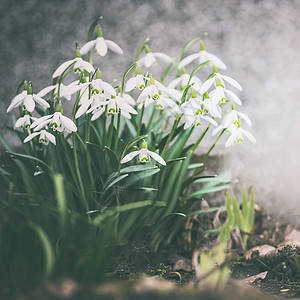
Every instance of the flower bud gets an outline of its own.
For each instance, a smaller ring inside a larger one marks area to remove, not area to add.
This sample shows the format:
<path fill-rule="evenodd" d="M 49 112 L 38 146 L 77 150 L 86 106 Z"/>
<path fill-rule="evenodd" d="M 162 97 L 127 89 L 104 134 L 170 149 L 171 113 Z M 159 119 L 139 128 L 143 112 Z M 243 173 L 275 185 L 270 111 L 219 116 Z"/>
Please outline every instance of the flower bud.
<path fill-rule="evenodd" d="M 77 58 L 81 58 L 81 54 L 78 46 L 78 43 L 76 43 L 76 47 L 75 56 Z"/>
<path fill-rule="evenodd" d="M 26 91 L 28 91 L 28 83 L 25 79 L 24 83 L 24 87 L 23 90 Z"/>

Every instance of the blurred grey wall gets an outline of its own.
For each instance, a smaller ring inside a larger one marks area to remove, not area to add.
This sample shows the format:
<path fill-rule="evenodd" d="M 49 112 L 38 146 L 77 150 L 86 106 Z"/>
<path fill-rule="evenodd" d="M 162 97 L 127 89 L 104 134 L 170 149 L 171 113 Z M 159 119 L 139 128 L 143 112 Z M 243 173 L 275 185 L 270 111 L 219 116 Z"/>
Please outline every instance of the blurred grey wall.
<path fill-rule="evenodd" d="M 231 76 L 240 82 L 244 89 L 240 95 L 244 103 L 242 110 L 254 121 L 251 130 L 258 140 L 256 145 L 245 143 L 238 147 L 227 149 L 221 146 L 216 149 L 216 153 L 223 153 L 226 157 L 223 168 L 230 167 L 233 179 L 239 178 L 239 186 L 255 186 L 258 201 L 263 202 L 265 207 L 290 217 L 299 218 L 300 202 L 300 150 L 300 120 L 299 116 L 300 102 L 299 64 L 300 34 L 300 0 L 281 1 L 277 0 L 227 0 L 202 0 L 147 0 L 76 0 L 70 1 L 48 0 L 0 0 L 0 32 L 1 50 L 0 61 L 1 83 L 0 91 L 1 103 L 1 119 L 3 123 L 11 122 L 5 111 L 16 92 L 17 85 L 24 79 L 32 80 L 36 92 L 51 83 L 51 76 L 58 65 L 74 56 L 74 45 L 77 40 L 81 46 L 86 40 L 86 33 L 91 22 L 102 14 L 104 18 L 101 23 L 105 37 L 116 41 L 125 52 L 122 56 L 111 54 L 103 61 L 98 60 L 107 81 L 115 78 L 120 79 L 124 70 L 128 67 L 138 46 L 146 37 L 150 37 L 152 50 L 165 52 L 177 58 L 184 43 L 197 34 L 207 31 L 209 35 L 205 40 L 207 50 L 219 56 L 226 64 L 228 68 L 224 74 Z"/>

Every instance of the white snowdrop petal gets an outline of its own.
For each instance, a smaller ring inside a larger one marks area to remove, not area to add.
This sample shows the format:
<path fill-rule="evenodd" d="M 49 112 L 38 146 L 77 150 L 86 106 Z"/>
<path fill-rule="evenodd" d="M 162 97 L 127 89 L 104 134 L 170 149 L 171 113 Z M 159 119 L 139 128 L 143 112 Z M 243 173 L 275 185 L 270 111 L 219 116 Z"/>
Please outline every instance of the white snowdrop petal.
<path fill-rule="evenodd" d="M 215 65 L 217 66 L 217 68 L 225 70 L 226 69 L 227 69 L 226 65 L 216 56 L 214 54 L 208 53 L 207 52 L 207 56 L 210 61 Z"/>
<path fill-rule="evenodd" d="M 93 74 L 95 71 L 95 70 L 93 66 L 89 63 L 85 61 L 82 60 L 81 63 L 84 69 L 90 73 L 92 72 Z"/>
<path fill-rule="evenodd" d="M 139 113 L 128 104 L 127 103 L 118 101 L 117 104 L 123 111 L 134 114 L 138 114 Z"/>
<path fill-rule="evenodd" d="M 225 90 L 225 93 L 230 96 L 231 100 L 238 104 L 238 105 L 242 105 L 242 103 L 238 96 L 237 96 L 232 92 L 228 90 Z"/>
<path fill-rule="evenodd" d="M 64 126 L 71 131 L 75 132 L 77 131 L 77 127 L 74 122 L 70 119 L 62 115 L 60 115 L 60 119 Z"/>
<path fill-rule="evenodd" d="M 211 86 L 215 80 L 215 77 L 211 77 L 213 78 L 210 78 L 203 83 L 199 91 L 199 92 L 202 96 L 205 92 L 209 91 L 208 90 Z"/>
<path fill-rule="evenodd" d="M 33 133 L 32 133 L 25 138 L 23 142 L 25 143 L 29 141 L 41 133 L 39 132 L 35 132 Z"/>
<path fill-rule="evenodd" d="M 116 53 L 121 54 L 123 54 L 123 50 L 114 42 L 110 40 L 106 40 L 108 39 L 105 40 L 107 45 L 109 49 Z"/>
<path fill-rule="evenodd" d="M 32 96 L 35 101 L 41 106 L 44 108 L 46 108 L 50 107 L 49 103 L 37 95 L 33 94 L 35 95 Z"/>
<path fill-rule="evenodd" d="M 91 121 L 93 121 L 97 119 L 102 115 L 105 110 L 104 109 L 100 109 L 96 111 L 94 111 L 92 116 Z"/>
<path fill-rule="evenodd" d="M 102 81 L 101 84 L 102 87 L 105 92 L 111 95 L 116 96 L 116 94 L 115 90 L 109 83 Z"/>
<path fill-rule="evenodd" d="M 128 154 L 121 160 L 121 164 L 125 163 L 131 160 L 141 152 L 139 151 L 134 151 Z"/>
<path fill-rule="evenodd" d="M 248 116 L 246 114 L 239 112 L 238 113 L 238 114 L 242 119 L 246 121 L 246 123 L 250 126 L 252 126 L 252 123 Z"/>
<path fill-rule="evenodd" d="M 232 78 L 228 76 L 222 75 L 220 75 L 221 77 L 222 78 L 233 86 L 241 91 L 242 91 L 242 87 L 241 86 L 237 81 Z"/>
<path fill-rule="evenodd" d="M 25 116 L 23 117 L 21 117 L 16 121 L 15 126 L 17 128 L 23 126 L 23 125 L 25 121 Z"/>
<path fill-rule="evenodd" d="M 69 67 L 72 63 L 76 61 L 76 57 L 75 59 L 69 60 L 65 62 L 58 67 L 54 73 L 52 77 L 55 78 L 63 73 L 67 67 Z"/>
<path fill-rule="evenodd" d="M 242 132 L 252 143 L 256 144 L 256 140 L 254 136 L 248 131 L 246 130 L 242 130 Z"/>
<path fill-rule="evenodd" d="M 168 64 L 170 64 L 173 60 L 170 56 L 164 53 L 159 52 L 156 52 L 152 54 L 157 58 L 161 59 L 163 61 Z"/>
<path fill-rule="evenodd" d="M 150 52 L 149 54 L 148 52 L 144 58 L 144 63 L 145 67 L 149 68 L 151 65 L 155 64 L 156 60 L 154 55 L 152 55 L 154 54 Z"/>
<path fill-rule="evenodd" d="M 56 85 L 53 85 L 46 87 L 40 91 L 40 92 L 36 94 L 37 96 L 42 97 L 49 93 L 51 91 L 55 89 L 56 87 Z"/>
<path fill-rule="evenodd" d="M 103 37 L 98 37 L 96 40 L 96 47 L 95 45 L 96 50 L 100 56 L 105 56 L 107 52 L 107 45 Z"/>
<path fill-rule="evenodd" d="M 222 125 L 220 125 L 216 127 L 212 132 L 212 136 L 214 136 L 222 131 L 224 128 Z"/>
<path fill-rule="evenodd" d="M 190 55 L 186 57 L 179 63 L 178 68 L 179 69 L 180 69 L 191 63 L 192 61 L 200 57 L 200 53 L 196 53 L 191 55 Z"/>
<path fill-rule="evenodd" d="M 225 144 L 225 147 L 228 147 L 234 144 L 234 142 L 235 142 L 238 135 L 238 130 L 237 130 L 233 132 L 228 139 Z"/>
<path fill-rule="evenodd" d="M 138 82 L 138 78 L 136 76 L 131 78 L 127 81 L 127 82 L 125 86 L 125 91 L 127 92 L 133 90 L 135 88 L 136 88 Z"/>
<path fill-rule="evenodd" d="M 96 40 L 91 40 L 93 41 L 90 41 L 83 45 L 80 49 L 80 54 L 83 55 L 87 54 L 94 46 L 95 48 Z"/>
<path fill-rule="evenodd" d="M 127 103 L 131 105 L 135 105 L 136 104 L 134 99 L 129 95 L 127 94 L 123 94 L 123 98 L 125 99 Z"/>
<path fill-rule="evenodd" d="M 56 140 L 54 135 L 46 131 L 44 132 L 49 141 L 55 145 L 56 145 Z"/>
<path fill-rule="evenodd" d="M 35 103 L 33 99 L 32 95 L 27 95 L 24 100 L 24 105 L 27 111 L 28 110 L 29 112 L 33 112 L 33 111 L 35 107 Z"/>
<path fill-rule="evenodd" d="M 173 89 L 177 87 L 180 83 L 181 81 L 182 83 L 182 79 L 183 78 L 179 77 L 177 78 L 176 78 L 170 82 L 167 86 L 168 88 L 172 88 Z"/>
<path fill-rule="evenodd" d="M 163 158 L 156 153 L 148 150 L 148 154 L 155 160 L 161 164 L 165 166 L 166 166 L 166 163 Z"/>
<path fill-rule="evenodd" d="M 7 109 L 7 113 L 11 111 L 14 108 L 21 104 L 22 100 L 27 96 L 27 92 L 25 91 L 23 91 L 23 92 L 17 95 L 12 99 L 11 103 Z"/>

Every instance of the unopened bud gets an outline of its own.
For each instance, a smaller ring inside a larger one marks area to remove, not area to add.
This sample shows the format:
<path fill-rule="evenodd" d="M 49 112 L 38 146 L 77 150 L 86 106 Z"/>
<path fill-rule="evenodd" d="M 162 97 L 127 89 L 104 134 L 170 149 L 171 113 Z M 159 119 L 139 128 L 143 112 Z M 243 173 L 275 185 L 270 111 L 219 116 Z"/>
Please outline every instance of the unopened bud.
<path fill-rule="evenodd" d="M 24 89 L 22 90 L 26 91 L 24 90 L 28 91 L 28 83 L 25 79 L 24 84 Z"/>

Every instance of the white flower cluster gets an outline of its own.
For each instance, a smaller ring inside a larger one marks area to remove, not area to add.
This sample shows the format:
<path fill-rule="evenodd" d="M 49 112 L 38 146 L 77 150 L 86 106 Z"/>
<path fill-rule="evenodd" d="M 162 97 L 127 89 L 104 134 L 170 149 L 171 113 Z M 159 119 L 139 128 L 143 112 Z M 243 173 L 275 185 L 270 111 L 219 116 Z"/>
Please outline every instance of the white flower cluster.
<path fill-rule="evenodd" d="M 103 114 L 107 117 L 118 114 L 130 120 L 132 114 L 138 114 L 138 109 L 142 110 L 151 105 L 164 112 L 171 119 L 179 116 L 184 123 L 184 129 L 194 126 L 200 126 L 203 122 L 207 122 L 216 127 L 212 135 L 225 131 L 229 134 L 225 147 L 241 143 L 245 135 L 250 141 L 255 142 L 253 135 L 242 127 L 242 120 L 251 126 L 251 121 L 246 115 L 236 110 L 235 105 L 242 105 L 241 101 L 237 95 L 226 87 L 227 83 L 241 92 L 242 88 L 239 83 L 231 77 L 219 73 L 217 68 L 225 70 L 226 66 L 219 58 L 205 50 L 203 42 L 201 42 L 199 52 L 186 57 L 177 64 L 176 78 L 164 86 L 160 81 L 154 79 L 148 70 L 143 74 L 142 68 L 148 69 L 155 65 L 161 60 L 167 65 L 174 65 L 175 61 L 169 56 L 163 53 L 151 51 L 148 45 L 144 47 L 146 55 L 136 61 L 136 74 L 128 80 L 123 91 L 120 86 L 115 87 L 107 82 L 103 81 L 100 70 L 95 68 L 90 62 L 85 61 L 80 57 L 95 49 L 96 53 L 102 57 L 106 55 L 109 49 L 118 54 L 123 54 L 122 50 L 115 42 L 103 38 L 101 26 L 97 25 L 97 39 L 89 41 L 80 48 L 76 47 L 75 58 L 62 63 L 55 71 L 52 77 L 58 83 L 44 88 L 38 94 L 33 94 L 31 84 L 24 83 L 24 90 L 13 98 L 7 110 L 9 112 L 20 105 L 25 113 L 15 123 L 15 128 L 23 127 L 28 135 L 23 142 L 28 142 L 38 135 L 41 143 L 46 144 L 50 143 L 56 144 L 55 137 L 49 130 L 65 133 L 77 132 L 77 128 L 74 121 L 86 114 L 91 114 L 91 121 L 97 120 Z M 165 166 L 164 160 L 156 153 L 148 150 L 145 140 L 141 150 L 129 153 L 122 159 L 121 163 L 126 163 L 138 154 L 141 162 L 150 162 L 150 156 Z M 191 76 L 185 72 L 185 67 L 197 59 L 200 64 L 212 67 L 213 71 L 204 82 L 195 75 Z M 69 101 L 76 92 L 75 112 L 73 121 L 64 115 L 61 102 L 63 98 Z M 69 72 L 71 67 L 80 74 L 79 79 L 67 85 L 62 82 Z M 43 109 L 47 109 L 47 114 L 38 118 L 32 116 L 37 102 Z M 46 101 L 42 98 L 51 92 L 52 94 L 51 100 Z M 135 89 L 141 91 L 135 101 L 133 97 Z"/>

